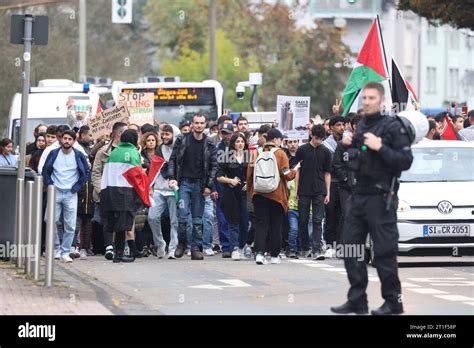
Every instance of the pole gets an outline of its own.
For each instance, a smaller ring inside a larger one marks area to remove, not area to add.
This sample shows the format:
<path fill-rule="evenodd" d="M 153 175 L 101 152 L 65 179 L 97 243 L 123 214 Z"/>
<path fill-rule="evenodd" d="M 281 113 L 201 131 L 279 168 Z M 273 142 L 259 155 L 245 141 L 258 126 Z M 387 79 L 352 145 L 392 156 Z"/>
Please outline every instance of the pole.
<path fill-rule="evenodd" d="M 86 0 L 79 0 L 79 82 L 84 82 L 86 78 L 86 22 L 87 18 L 86 17 Z"/>
<path fill-rule="evenodd" d="M 34 220 L 33 221 L 34 209 L 34 204 L 33 206 L 34 201 L 33 197 L 34 191 L 34 181 L 26 181 L 26 191 L 25 200 L 26 210 L 25 214 L 26 220 L 26 239 L 27 241 L 25 251 L 26 252 L 25 257 L 25 271 L 27 275 L 31 274 L 32 272 L 31 264 L 33 237 L 32 233 Z"/>
<path fill-rule="evenodd" d="M 45 281 L 45 287 L 52 287 L 53 272 L 54 250 L 54 236 L 55 214 L 55 209 L 56 191 L 54 185 L 49 185 L 47 192 L 47 201 L 46 242 L 46 258 Z"/>
<path fill-rule="evenodd" d="M 23 264 L 21 250 L 21 245 L 23 242 L 23 234 L 24 194 L 25 157 L 26 147 L 27 124 L 28 110 L 28 103 L 30 79 L 30 66 L 32 39 L 32 33 L 33 15 L 24 15 L 24 36 L 23 40 L 24 44 L 23 65 L 24 69 L 22 75 L 23 83 L 21 109 L 20 138 L 20 148 L 17 178 L 16 215 L 17 218 L 16 223 L 16 240 L 18 256 L 16 262 L 16 267 L 21 268 Z"/>
<path fill-rule="evenodd" d="M 216 41 L 216 0 L 209 0 L 209 20 L 210 42 L 210 79 L 215 80 L 217 79 L 217 64 Z"/>
<path fill-rule="evenodd" d="M 38 175 L 39 176 L 35 176 L 34 198 L 34 202 L 35 210 L 33 224 L 34 248 L 34 268 L 33 273 L 35 281 L 38 281 L 40 276 L 40 268 L 41 246 L 42 219 L 43 193 L 43 181 L 42 177 Z"/>
<path fill-rule="evenodd" d="M 24 202 L 24 178 L 17 178 L 16 190 L 17 204 L 15 224 L 16 224 L 15 237 L 15 243 L 17 252 L 16 259 L 16 267 L 21 268 L 23 264 L 22 261 L 22 253 L 21 253 L 23 242 L 24 218 L 23 214 L 24 212 L 23 208 Z M 18 208 L 21 207 L 21 209 Z"/>
<path fill-rule="evenodd" d="M 388 69 L 388 65 L 386 55 L 384 42 L 381 30 L 379 15 L 377 14 L 376 20 L 380 38 L 382 46 L 384 58 L 384 61 L 388 76 L 389 76 L 388 81 L 390 89 L 391 92 L 392 90 L 390 75 L 390 70 Z"/>

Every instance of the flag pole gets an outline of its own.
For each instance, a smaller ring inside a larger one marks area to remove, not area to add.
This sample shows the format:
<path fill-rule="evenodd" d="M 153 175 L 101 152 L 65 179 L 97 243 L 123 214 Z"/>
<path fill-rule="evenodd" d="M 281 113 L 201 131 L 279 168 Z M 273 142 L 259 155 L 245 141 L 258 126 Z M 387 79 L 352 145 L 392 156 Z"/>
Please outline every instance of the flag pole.
<path fill-rule="evenodd" d="M 376 17 L 377 25 L 381 41 L 383 51 L 384 55 L 384 60 L 387 71 L 388 77 L 389 75 L 388 81 L 390 89 L 390 91 L 392 91 L 391 78 L 390 72 L 388 68 L 387 58 L 386 55 L 383 37 L 382 35 L 380 21 L 380 20 L 378 13 Z"/>

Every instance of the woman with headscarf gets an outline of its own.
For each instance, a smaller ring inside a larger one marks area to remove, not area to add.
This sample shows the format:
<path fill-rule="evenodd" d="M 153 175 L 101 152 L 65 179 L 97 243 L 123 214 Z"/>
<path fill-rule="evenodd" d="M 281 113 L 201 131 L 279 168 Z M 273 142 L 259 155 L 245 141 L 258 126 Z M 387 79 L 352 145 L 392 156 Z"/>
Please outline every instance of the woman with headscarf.
<path fill-rule="evenodd" d="M 143 204 L 151 206 L 148 177 L 141 165 L 140 154 L 137 149 L 138 135 L 134 130 L 125 130 L 120 137 L 121 143 L 112 151 L 106 164 L 105 165 L 101 183 L 100 202 L 101 214 L 105 222 L 104 230 L 111 233 L 115 232 L 115 253 L 113 262 L 133 262 L 135 257 L 130 257 L 124 256 L 125 238 L 126 231 L 132 230 L 136 214 Z"/>
<path fill-rule="evenodd" d="M 35 150 L 30 154 L 26 156 L 26 165 L 36 172 L 38 171 L 38 167 L 39 161 L 43 152 L 46 147 L 46 134 L 44 133 L 40 133 L 36 135 L 34 145 L 35 143 Z"/>

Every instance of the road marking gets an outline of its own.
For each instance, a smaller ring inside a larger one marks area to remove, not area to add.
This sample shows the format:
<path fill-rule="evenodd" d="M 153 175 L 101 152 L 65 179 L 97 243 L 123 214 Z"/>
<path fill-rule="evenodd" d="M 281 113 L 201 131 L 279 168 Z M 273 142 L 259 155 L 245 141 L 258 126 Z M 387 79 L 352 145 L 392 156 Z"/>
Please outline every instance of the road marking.
<path fill-rule="evenodd" d="M 451 301 L 474 301 L 474 298 L 460 295 L 434 295 L 435 297 Z"/>
<path fill-rule="evenodd" d="M 335 267 L 331 268 L 320 268 L 323 270 L 333 272 L 338 272 L 345 271 L 345 268 L 338 268 Z"/>
<path fill-rule="evenodd" d="M 327 268 L 332 267 L 334 266 L 319 264 L 303 264 L 306 266 L 316 268 Z"/>
<path fill-rule="evenodd" d="M 447 292 L 435 289 L 427 288 L 409 288 L 408 290 L 422 294 L 447 294 Z"/>
<path fill-rule="evenodd" d="M 375 276 L 370 276 L 369 275 L 368 280 L 374 282 L 378 282 L 379 280 L 379 278 Z"/>
<path fill-rule="evenodd" d="M 421 282 L 426 282 L 430 283 L 435 282 L 444 282 L 455 281 L 464 280 L 467 278 L 459 277 L 431 277 L 427 278 L 408 278 L 409 280 Z"/>
<path fill-rule="evenodd" d="M 474 306 L 474 302 L 464 302 L 464 304 L 468 304 L 469 305 Z"/>
<path fill-rule="evenodd" d="M 417 288 L 421 286 L 414 284 L 407 282 L 401 282 L 402 287 L 407 288 Z"/>
<path fill-rule="evenodd" d="M 189 288 L 200 289 L 221 290 L 224 288 L 234 288 L 247 287 L 251 287 L 251 285 L 242 281 L 238 279 L 224 279 L 222 280 L 218 280 L 216 281 L 221 282 L 229 285 L 220 285 L 206 284 L 194 286 L 188 286 Z"/>
<path fill-rule="evenodd" d="M 309 263 L 314 263 L 316 262 L 312 260 L 296 259 L 292 259 L 287 261 L 290 261 L 288 262 L 297 263 L 304 263 L 302 264 Z"/>

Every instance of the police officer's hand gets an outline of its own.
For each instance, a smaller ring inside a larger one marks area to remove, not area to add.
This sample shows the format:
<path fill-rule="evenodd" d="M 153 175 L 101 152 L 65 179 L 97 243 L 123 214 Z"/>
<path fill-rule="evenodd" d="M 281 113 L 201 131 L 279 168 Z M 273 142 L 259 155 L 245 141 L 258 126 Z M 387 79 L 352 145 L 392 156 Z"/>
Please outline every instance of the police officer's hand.
<path fill-rule="evenodd" d="M 375 151 L 379 151 L 382 146 L 382 140 L 381 138 L 374 135 L 373 133 L 367 132 L 368 133 L 364 133 L 364 144 L 372 150 Z"/>
<path fill-rule="evenodd" d="M 342 141 L 345 146 L 350 146 L 352 144 L 353 134 L 349 132 L 345 134 L 344 133 Z"/>

